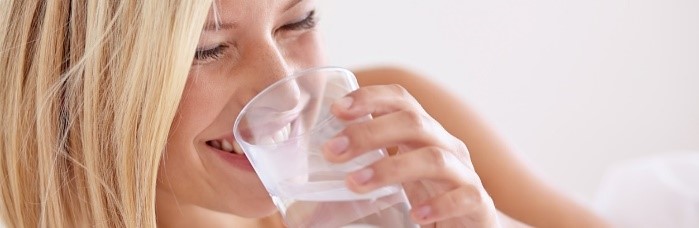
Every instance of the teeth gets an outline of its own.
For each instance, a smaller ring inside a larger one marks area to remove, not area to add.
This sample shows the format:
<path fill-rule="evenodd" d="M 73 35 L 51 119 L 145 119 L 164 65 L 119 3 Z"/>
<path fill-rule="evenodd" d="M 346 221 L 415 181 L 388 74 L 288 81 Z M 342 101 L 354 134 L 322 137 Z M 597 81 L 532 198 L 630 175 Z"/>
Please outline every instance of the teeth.
<path fill-rule="evenodd" d="M 276 143 L 281 142 L 283 139 L 282 133 L 283 132 L 279 131 L 273 134 L 275 135 L 271 136 L 273 137 L 273 141 Z"/>
<path fill-rule="evenodd" d="M 279 143 L 283 142 L 287 140 L 289 135 L 289 128 L 288 126 L 283 128 L 278 131 L 272 136 L 274 141 L 277 143 Z"/>
<path fill-rule="evenodd" d="M 234 143 L 233 146 L 233 151 L 238 154 L 243 154 L 243 150 L 242 149 L 238 143 Z"/>
<path fill-rule="evenodd" d="M 261 138 L 257 140 L 259 144 L 264 145 L 270 145 L 275 144 L 275 142 L 273 138 L 274 137 L 269 136 L 267 137 Z"/>
<path fill-rule="evenodd" d="M 224 139 L 220 139 L 222 140 L 212 140 L 207 142 L 208 145 L 217 149 L 231 153 L 240 154 L 244 154 L 242 149 L 238 143 L 234 142 L 232 143 Z"/>
<path fill-rule="evenodd" d="M 225 151 L 229 152 L 233 152 L 234 149 L 232 144 L 226 140 L 222 140 L 222 149 Z"/>
<path fill-rule="evenodd" d="M 211 146 L 217 149 L 221 149 L 221 145 L 220 141 L 216 140 L 211 140 L 213 141 L 210 141 Z"/>
<path fill-rule="evenodd" d="M 282 129 L 283 138 L 286 140 L 287 139 L 289 139 L 290 134 L 291 126 L 287 126 Z"/>

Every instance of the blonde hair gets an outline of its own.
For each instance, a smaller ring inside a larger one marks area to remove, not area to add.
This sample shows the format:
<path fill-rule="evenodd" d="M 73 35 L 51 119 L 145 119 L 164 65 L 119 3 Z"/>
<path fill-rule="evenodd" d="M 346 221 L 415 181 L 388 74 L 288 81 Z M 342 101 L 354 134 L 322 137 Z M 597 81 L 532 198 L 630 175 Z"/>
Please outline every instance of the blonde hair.
<path fill-rule="evenodd" d="M 3 222 L 10 227 L 156 227 L 155 204 L 156 175 L 171 125 L 185 84 L 197 42 L 212 0 L 193 1 L 22 1 L 2 0 L 0 6 L 0 42 L 0 211 Z"/>

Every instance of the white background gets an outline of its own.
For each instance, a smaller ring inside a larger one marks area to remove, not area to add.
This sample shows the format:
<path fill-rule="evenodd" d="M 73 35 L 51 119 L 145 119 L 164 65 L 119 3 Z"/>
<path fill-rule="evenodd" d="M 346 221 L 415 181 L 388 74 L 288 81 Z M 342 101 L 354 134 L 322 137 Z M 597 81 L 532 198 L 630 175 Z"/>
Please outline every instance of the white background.
<path fill-rule="evenodd" d="M 586 200 L 591 200 L 604 172 L 615 163 L 634 158 L 684 149 L 699 150 L 699 0 L 597 0 L 575 1 L 543 0 L 498 0 L 476 1 L 433 0 L 429 1 L 401 0 L 360 0 L 342 1 L 320 0 L 321 28 L 325 41 L 326 51 L 332 65 L 355 67 L 383 64 L 406 66 L 437 81 L 475 107 L 513 144 L 542 175 L 556 185 Z"/>

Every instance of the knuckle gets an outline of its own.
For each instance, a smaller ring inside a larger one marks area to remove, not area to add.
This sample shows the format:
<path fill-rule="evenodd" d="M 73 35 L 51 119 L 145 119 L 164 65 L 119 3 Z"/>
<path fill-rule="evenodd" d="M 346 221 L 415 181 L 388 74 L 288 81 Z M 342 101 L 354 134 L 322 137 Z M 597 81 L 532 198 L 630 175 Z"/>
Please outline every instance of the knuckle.
<path fill-rule="evenodd" d="M 458 190 L 458 194 L 454 194 L 452 201 L 456 202 L 457 206 L 462 209 L 460 210 L 466 212 L 471 212 L 480 208 L 485 203 L 481 193 L 476 187 L 472 186 L 464 186 Z"/>
<path fill-rule="evenodd" d="M 361 149 L 365 147 L 365 145 L 369 143 L 372 139 L 371 135 L 373 135 L 375 130 L 370 126 L 366 124 L 353 124 L 348 126 L 343 130 L 342 134 L 349 138 L 350 144 L 350 151 L 352 148 L 357 149 Z"/>
<path fill-rule="evenodd" d="M 462 187 L 462 197 L 459 198 L 467 199 L 467 202 L 479 202 L 483 201 L 482 197 L 481 192 L 475 185 L 470 184 Z"/>
<path fill-rule="evenodd" d="M 401 96 L 405 96 L 409 95 L 409 93 L 402 85 L 398 84 L 390 84 L 386 86 L 390 91 L 397 95 Z"/>
<path fill-rule="evenodd" d="M 370 96 L 374 96 L 378 94 L 382 93 L 383 90 L 381 85 L 372 85 L 368 86 L 359 88 L 362 89 L 364 91 L 364 95 Z"/>
<path fill-rule="evenodd" d="M 441 213 L 455 215 L 466 213 L 470 213 L 478 208 L 477 199 L 472 197 L 470 191 L 462 189 L 458 189 L 458 190 L 449 194 L 443 195 L 439 201 L 441 205 L 439 206 Z"/>
<path fill-rule="evenodd" d="M 368 97 L 371 97 L 372 90 L 371 86 L 367 86 L 369 87 L 362 87 L 354 91 L 350 92 L 347 96 L 351 96 L 354 100 L 355 103 L 362 102 Z"/>
<path fill-rule="evenodd" d="M 437 147 L 431 146 L 433 147 L 427 147 L 425 152 L 426 160 L 430 162 L 436 170 L 437 171 L 441 171 L 447 169 L 447 163 L 445 155 L 443 150 L 438 147 Z"/>
<path fill-rule="evenodd" d="M 457 211 L 462 209 L 469 204 L 469 199 L 466 197 L 461 197 L 460 195 L 456 194 L 448 194 L 446 198 L 445 207 L 450 211 Z"/>
<path fill-rule="evenodd" d="M 414 111 L 404 110 L 400 112 L 403 116 L 405 123 L 409 127 L 417 132 L 421 132 L 426 128 L 423 120 L 422 115 Z"/>

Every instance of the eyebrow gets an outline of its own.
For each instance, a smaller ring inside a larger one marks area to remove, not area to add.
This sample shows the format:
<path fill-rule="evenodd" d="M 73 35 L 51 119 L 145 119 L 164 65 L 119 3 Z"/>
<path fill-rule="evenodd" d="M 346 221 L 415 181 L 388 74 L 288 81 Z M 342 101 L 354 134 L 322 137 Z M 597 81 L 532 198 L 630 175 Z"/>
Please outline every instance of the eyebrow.
<path fill-rule="evenodd" d="M 225 30 L 232 29 L 238 27 L 238 24 L 234 22 L 231 23 L 227 22 L 222 23 L 218 23 L 215 21 L 207 21 L 204 26 L 204 31 L 208 31 Z M 292 1 L 282 9 L 285 11 L 287 11 L 305 0 L 292 0 Z"/>
<path fill-rule="evenodd" d="M 211 31 L 222 30 L 226 30 L 238 27 L 238 24 L 234 22 L 230 23 L 228 22 L 220 23 L 216 23 L 216 21 L 207 21 L 205 25 L 204 26 L 204 31 Z"/>

